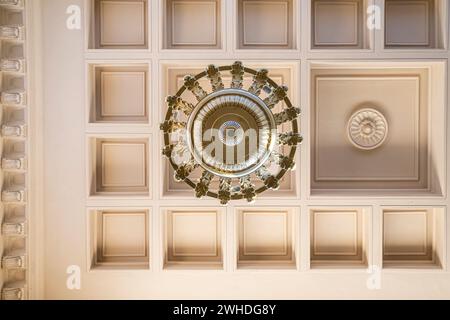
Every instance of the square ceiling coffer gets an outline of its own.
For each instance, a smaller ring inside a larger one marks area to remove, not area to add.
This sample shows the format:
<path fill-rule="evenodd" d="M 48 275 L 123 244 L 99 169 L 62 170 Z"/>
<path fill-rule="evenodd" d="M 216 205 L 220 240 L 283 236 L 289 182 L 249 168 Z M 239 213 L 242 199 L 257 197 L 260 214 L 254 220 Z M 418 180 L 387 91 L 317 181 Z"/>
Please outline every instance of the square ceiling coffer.
<path fill-rule="evenodd" d="M 447 46 L 447 21 L 448 1 L 442 0 L 385 0 L 385 47 L 389 49 L 412 49 L 445 49 Z"/>
<path fill-rule="evenodd" d="M 445 262 L 444 246 L 445 238 L 445 212 L 444 208 L 383 208 L 383 268 L 442 268 Z"/>
<path fill-rule="evenodd" d="M 296 269 L 296 235 L 297 231 L 296 224 L 298 216 L 295 208 L 278 209 L 274 208 L 238 208 L 236 214 L 237 240 L 237 265 L 238 269 Z"/>
<path fill-rule="evenodd" d="M 102 137 L 88 137 L 89 164 L 88 167 L 90 197 L 149 197 L 149 143 L 148 138 L 118 138 L 114 136 Z"/>
<path fill-rule="evenodd" d="M 147 0 L 90 0 L 91 5 L 87 8 L 90 18 L 88 40 L 88 49 L 149 49 L 148 28 L 148 4 Z"/>
<path fill-rule="evenodd" d="M 442 63 L 430 63 L 389 64 L 384 66 L 378 63 L 364 64 L 337 63 L 333 64 L 312 64 L 311 75 L 311 122 L 313 127 L 311 139 L 311 182 L 312 194 L 329 193 L 340 193 L 351 190 L 353 195 L 373 195 L 389 191 L 391 195 L 442 194 L 442 184 L 444 180 L 444 121 L 444 105 L 445 89 L 443 85 L 445 72 Z"/>
<path fill-rule="evenodd" d="M 163 269 L 224 269 L 224 263 L 223 265 L 225 243 L 224 239 L 225 233 L 225 224 L 224 222 L 225 214 L 222 209 L 210 208 L 194 209 L 196 208 L 176 209 L 169 208 L 162 211 L 163 223 L 163 244 L 164 260 Z"/>
<path fill-rule="evenodd" d="M 149 251 L 149 210 L 145 209 L 113 208 L 101 208 L 88 210 L 89 231 L 88 236 L 89 251 L 88 264 L 89 269 L 148 269 L 150 257 Z"/>

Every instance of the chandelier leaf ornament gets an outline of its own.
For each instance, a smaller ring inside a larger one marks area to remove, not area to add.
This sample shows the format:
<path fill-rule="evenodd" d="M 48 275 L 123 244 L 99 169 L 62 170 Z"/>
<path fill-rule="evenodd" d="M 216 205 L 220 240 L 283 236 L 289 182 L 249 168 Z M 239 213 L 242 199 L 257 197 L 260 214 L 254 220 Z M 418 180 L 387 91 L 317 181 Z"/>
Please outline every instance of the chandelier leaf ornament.
<path fill-rule="evenodd" d="M 285 174 L 290 170 L 295 170 L 295 158 L 297 147 L 303 140 L 299 132 L 297 120 L 301 110 L 294 107 L 288 97 L 288 88 L 276 84 L 269 76 L 268 70 L 264 69 L 256 70 L 246 67 L 240 62 L 236 62 L 232 65 L 220 66 L 210 65 L 202 72 L 194 76 L 189 75 L 184 78 L 184 84 L 175 95 L 166 98 L 168 109 L 164 122 L 159 126 L 164 135 L 163 155 L 169 159 L 170 165 L 174 168 L 174 181 L 187 183 L 193 190 L 197 198 L 210 197 L 218 199 L 223 206 L 233 200 L 246 200 L 253 203 L 258 195 L 270 189 L 277 190 Z M 251 84 L 246 90 L 243 85 L 246 79 L 251 79 Z"/>

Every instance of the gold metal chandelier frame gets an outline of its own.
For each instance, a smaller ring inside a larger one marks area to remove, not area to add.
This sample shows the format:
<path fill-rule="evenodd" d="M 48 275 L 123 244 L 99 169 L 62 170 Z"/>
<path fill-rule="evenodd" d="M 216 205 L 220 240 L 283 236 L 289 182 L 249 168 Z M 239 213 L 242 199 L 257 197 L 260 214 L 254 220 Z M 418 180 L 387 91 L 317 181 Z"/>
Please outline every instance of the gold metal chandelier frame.
<path fill-rule="evenodd" d="M 205 196 L 218 199 L 224 206 L 231 200 L 240 200 L 245 199 L 249 202 L 253 202 L 258 195 L 270 189 L 277 190 L 281 180 L 289 170 L 294 170 L 297 145 L 301 143 L 303 139 L 299 132 L 297 119 L 300 113 L 300 109 L 293 106 L 287 94 L 288 88 L 284 86 L 280 86 L 268 76 L 268 70 L 264 69 L 256 70 L 245 66 L 237 60 L 233 65 L 221 66 L 209 65 L 206 70 L 194 76 L 189 75 L 184 78 L 184 84 L 174 96 L 169 96 L 166 100 L 168 107 L 164 122 L 159 128 L 163 131 L 164 139 L 163 155 L 167 157 L 175 173 L 175 181 L 183 181 L 195 191 L 198 198 Z M 196 96 L 199 104 L 203 99 L 221 90 L 225 90 L 221 76 L 221 72 L 227 72 L 231 72 L 232 78 L 231 88 L 242 89 L 244 76 L 246 74 L 253 76 L 253 82 L 250 88 L 242 90 L 248 93 L 250 89 L 257 98 L 263 89 L 269 95 L 264 101 L 270 109 L 282 101 L 286 104 L 282 112 L 274 115 L 277 120 L 277 127 L 282 124 L 291 123 L 291 132 L 277 132 L 277 144 L 290 147 L 289 153 L 278 155 L 279 173 L 272 175 L 267 172 L 256 174 L 262 183 L 258 188 L 250 180 L 250 173 L 245 177 L 239 178 L 240 185 L 232 187 L 232 178 L 219 177 L 220 185 L 219 190 L 215 191 L 209 190 L 209 186 L 212 180 L 218 176 L 205 170 L 198 182 L 193 181 L 189 176 L 199 165 L 192 156 L 191 162 L 179 165 L 172 159 L 172 152 L 175 146 L 171 142 L 171 134 L 184 125 L 173 119 L 173 111 L 183 111 L 189 119 L 190 114 L 197 107 L 181 99 L 184 92 L 189 91 Z M 211 81 L 213 93 L 206 93 L 197 81 L 205 77 Z"/>

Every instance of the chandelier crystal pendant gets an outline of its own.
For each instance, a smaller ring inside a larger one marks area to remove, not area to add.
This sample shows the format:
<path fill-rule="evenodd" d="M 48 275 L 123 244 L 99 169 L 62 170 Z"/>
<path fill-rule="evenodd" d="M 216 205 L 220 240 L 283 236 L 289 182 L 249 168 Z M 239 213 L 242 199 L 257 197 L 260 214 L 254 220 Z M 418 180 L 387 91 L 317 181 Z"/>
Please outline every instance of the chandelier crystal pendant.
<path fill-rule="evenodd" d="M 175 172 L 174 179 L 178 182 L 184 182 L 194 189 L 197 198 L 210 197 L 219 199 L 222 205 L 226 205 L 230 200 L 246 200 L 253 203 L 258 195 L 270 189 L 277 190 L 284 175 L 290 170 L 294 170 L 297 145 L 303 140 L 299 133 L 297 119 L 301 110 L 293 106 L 287 95 L 288 87 L 278 85 L 269 77 L 266 69 L 254 70 L 243 66 L 242 62 L 236 62 L 230 66 L 219 66 L 211 65 L 203 72 L 195 76 L 188 75 L 184 79 L 184 84 L 174 96 L 166 97 L 168 109 L 165 120 L 160 127 L 164 134 L 164 144 L 163 155 L 167 157 Z M 207 83 L 211 90 L 209 94 L 200 84 L 204 78 L 208 79 Z M 249 76 L 252 81 L 249 89 L 244 89 L 244 82 Z M 185 95 L 193 95 L 196 104 L 188 102 Z M 222 78 L 225 72 L 230 86 L 225 88 L 225 82 Z M 281 108 L 275 109 L 280 104 Z"/>

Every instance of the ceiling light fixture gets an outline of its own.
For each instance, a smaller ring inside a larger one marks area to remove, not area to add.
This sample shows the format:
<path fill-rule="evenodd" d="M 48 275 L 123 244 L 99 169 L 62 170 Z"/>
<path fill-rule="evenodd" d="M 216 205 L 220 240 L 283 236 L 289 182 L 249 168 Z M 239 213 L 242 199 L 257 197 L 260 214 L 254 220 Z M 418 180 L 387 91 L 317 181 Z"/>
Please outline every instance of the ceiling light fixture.
<path fill-rule="evenodd" d="M 219 199 L 224 206 L 231 200 L 245 199 L 252 203 L 258 195 L 270 189 L 277 190 L 284 175 L 290 170 L 294 170 L 297 145 L 302 142 L 302 137 L 299 133 L 297 119 L 301 111 L 292 105 L 287 95 L 288 87 L 278 85 L 269 77 L 266 69 L 255 70 L 243 66 L 242 62 L 236 62 L 232 65 L 218 67 L 212 64 L 203 72 L 195 76 L 188 75 L 184 79 L 184 84 L 174 96 L 167 97 L 168 109 L 165 120 L 160 127 L 164 134 L 164 146 L 163 153 L 169 160 L 175 172 L 175 181 L 184 182 L 194 189 L 198 198 L 207 196 Z M 231 74 L 230 86 L 226 88 L 222 79 L 222 71 Z M 199 83 L 208 78 L 212 93 L 208 93 Z M 250 76 L 252 80 L 249 89 L 244 89 L 244 80 Z M 187 94 L 194 95 L 196 103 L 190 103 L 185 98 Z M 215 190 L 211 188 L 215 181 L 217 186 Z M 273 111 L 280 104 L 279 112 Z"/>

